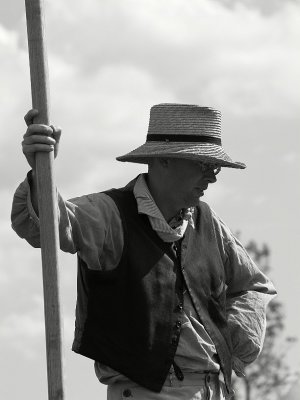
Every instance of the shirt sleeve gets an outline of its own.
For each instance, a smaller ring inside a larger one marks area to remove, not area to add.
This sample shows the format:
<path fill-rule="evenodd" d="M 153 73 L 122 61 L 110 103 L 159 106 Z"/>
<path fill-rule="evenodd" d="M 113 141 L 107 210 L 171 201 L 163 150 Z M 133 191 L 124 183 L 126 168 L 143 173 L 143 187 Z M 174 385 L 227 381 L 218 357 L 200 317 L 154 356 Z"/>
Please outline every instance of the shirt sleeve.
<path fill-rule="evenodd" d="M 226 299 L 227 319 L 232 341 L 233 349 L 233 368 L 238 376 L 244 375 L 244 367 L 255 360 L 258 356 L 262 349 L 266 328 L 266 309 L 269 302 L 277 293 L 272 283 L 254 262 L 238 239 L 234 236 L 224 222 L 214 215 L 217 230 L 219 234 L 220 246 L 226 273 Z"/>
<path fill-rule="evenodd" d="M 103 193 L 95 193 L 79 197 L 65 201 L 61 195 L 57 192 L 60 246 L 61 250 L 71 253 L 77 253 L 90 268 L 98 270 L 109 270 L 114 268 L 119 264 L 123 249 L 123 231 L 122 224 L 119 212 L 113 200 L 107 195 Z M 28 243 L 34 247 L 40 247 L 40 240 L 39 219 L 32 206 L 30 194 L 30 186 L 27 178 L 16 190 L 13 201 L 11 217 L 12 223 L 12 227 L 20 237 L 25 239 Z"/>

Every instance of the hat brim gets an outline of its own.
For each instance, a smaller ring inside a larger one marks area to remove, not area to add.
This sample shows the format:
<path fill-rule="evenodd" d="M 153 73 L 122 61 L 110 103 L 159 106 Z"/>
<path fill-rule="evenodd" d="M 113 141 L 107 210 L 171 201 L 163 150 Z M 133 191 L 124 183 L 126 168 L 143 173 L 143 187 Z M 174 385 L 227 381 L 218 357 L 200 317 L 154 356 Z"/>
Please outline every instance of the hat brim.
<path fill-rule="evenodd" d="M 146 142 L 145 144 L 122 156 L 116 158 L 118 161 L 148 164 L 151 159 L 156 158 L 163 158 L 161 157 L 171 158 L 186 159 L 216 164 L 222 167 L 227 167 L 241 169 L 247 168 L 243 162 L 234 161 L 230 158 L 221 146 L 209 143 L 198 143 L 200 144 L 181 142 Z"/>

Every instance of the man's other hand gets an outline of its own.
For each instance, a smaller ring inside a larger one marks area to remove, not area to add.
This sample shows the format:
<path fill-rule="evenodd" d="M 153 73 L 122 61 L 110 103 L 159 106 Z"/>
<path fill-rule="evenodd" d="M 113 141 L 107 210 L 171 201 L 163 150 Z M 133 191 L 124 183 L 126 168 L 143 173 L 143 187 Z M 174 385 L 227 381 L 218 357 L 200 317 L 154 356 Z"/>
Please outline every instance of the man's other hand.
<path fill-rule="evenodd" d="M 54 157 L 56 157 L 58 153 L 58 147 L 61 135 L 61 129 L 52 125 L 49 126 L 41 124 L 34 124 L 33 122 L 34 118 L 38 115 L 38 110 L 32 109 L 25 115 L 24 119 L 27 126 L 27 130 L 23 137 L 22 145 L 22 149 L 25 156 L 29 164 L 34 171 L 35 167 L 35 152 L 49 152 L 54 151 Z"/>

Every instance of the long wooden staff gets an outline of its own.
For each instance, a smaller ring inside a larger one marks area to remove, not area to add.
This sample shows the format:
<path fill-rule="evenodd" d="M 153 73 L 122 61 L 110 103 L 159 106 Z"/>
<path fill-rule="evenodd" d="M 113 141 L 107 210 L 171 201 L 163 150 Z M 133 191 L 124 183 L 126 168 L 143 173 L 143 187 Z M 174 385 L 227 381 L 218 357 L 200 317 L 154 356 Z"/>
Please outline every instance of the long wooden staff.
<path fill-rule="evenodd" d="M 58 230 L 56 190 L 53 175 L 53 152 L 47 153 L 36 153 L 36 168 L 38 191 L 38 201 L 40 225 L 40 231 L 43 277 L 44 303 L 47 360 L 48 394 L 49 400 L 64 400 L 63 373 L 62 342 L 59 287 L 58 262 L 59 239 Z M 45 46 L 43 20 L 43 5 L 42 0 L 25 0 L 30 68 L 32 100 L 32 107 L 39 110 L 39 114 L 33 122 L 49 125 L 49 102 L 47 60 Z"/>

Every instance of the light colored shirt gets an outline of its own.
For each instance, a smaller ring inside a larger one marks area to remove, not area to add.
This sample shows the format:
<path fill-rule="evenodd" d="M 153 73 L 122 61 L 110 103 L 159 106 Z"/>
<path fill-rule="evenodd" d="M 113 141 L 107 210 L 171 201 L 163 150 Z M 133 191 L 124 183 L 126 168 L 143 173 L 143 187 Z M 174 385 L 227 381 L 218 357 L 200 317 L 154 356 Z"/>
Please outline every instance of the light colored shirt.
<path fill-rule="evenodd" d="M 216 350 L 214 345 L 203 325 L 199 322 L 195 311 L 187 291 L 184 291 L 184 303 L 183 318 L 180 338 L 175 357 L 175 362 L 179 365 L 183 372 L 219 371 L 220 367 L 216 359 Z M 133 192 L 137 202 L 138 209 L 138 213 L 147 215 L 151 225 L 161 239 L 166 242 L 173 242 L 183 238 L 186 228 L 189 223 L 194 228 L 194 222 L 192 216 L 193 212 L 192 209 L 182 210 L 179 216 L 175 216 L 168 224 L 156 204 L 148 188 L 146 181 L 146 175 L 142 173 L 137 180 L 134 187 Z M 125 380 L 125 377 L 108 367 L 96 361 L 95 366 L 96 375 L 101 382 L 106 384 L 110 384 L 119 380 Z"/>
<path fill-rule="evenodd" d="M 175 357 L 175 361 L 183 372 L 219 371 L 220 368 L 216 358 L 216 350 L 214 345 L 204 327 L 199 321 L 187 291 L 184 292 L 184 305 L 183 318 L 180 337 Z M 161 239 L 166 242 L 173 242 L 182 238 L 189 223 L 194 228 L 193 213 L 193 209 L 182 210 L 180 215 L 174 217 L 168 224 L 156 204 L 147 186 L 145 174 L 141 174 L 136 181 L 133 192 L 137 202 L 138 212 L 148 216 L 151 225 Z M 123 249 L 123 233 L 122 224 L 118 210 L 115 204 L 111 198 L 105 194 L 101 194 L 103 205 L 103 216 L 96 216 L 99 227 L 99 246 L 102 251 L 99 250 L 98 256 L 101 266 L 107 269 L 113 269 L 118 265 Z M 106 366 L 96 362 L 95 367 L 96 375 L 102 382 L 107 384 L 119 379 L 125 379 L 119 373 Z M 27 196 L 27 206 L 33 223 L 38 224 L 38 219 L 31 205 L 30 193 L 28 191 Z M 81 200 L 77 198 L 77 203 L 83 201 L 93 201 L 93 195 L 90 195 Z M 107 219 L 108 215 L 104 210 L 110 208 L 109 225 Z M 75 213 L 76 209 L 70 200 L 69 206 Z M 79 255 L 86 261 L 88 261 L 83 253 Z M 105 231 L 105 239 L 101 236 Z M 91 266 L 90 262 L 86 265 Z"/>
<path fill-rule="evenodd" d="M 195 371 L 199 372 L 204 371 L 219 371 L 219 366 L 216 360 L 216 350 L 214 345 L 204 327 L 199 321 L 188 292 L 185 289 L 184 296 L 184 307 L 182 328 L 180 338 L 175 357 L 175 361 L 183 371 L 187 371 L 191 372 Z M 137 201 L 138 208 L 138 212 L 148 215 L 152 227 L 163 241 L 168 242 L 173 242 L 183 238 L 188 224 L 194 229 L 193 212 L 192 208 L 183 210 L 168 223 L 166 221 L 156 204 L 148 188 L 146 181 L 146 174 L 141 174 L 136 182 L 133 192 Z"/>
<path fill-rule="evenodd" d="M 213 211 L 206 207 L 216 232 L 221 257 L 225 266 L 229 268 L 231 276 L 230 285 L 226 302 L 227 308 L 227 318 L 233 346 L 233 367 L 235 371 L 241 373 L 245 364 L 251 363 L 257 356 L 262 348 L 263 338 L 265 330 L 265 308 L 267 303 L 276 293 L 272 284 L 257 268 L 241 244 L 232 234 L 228 228 L 223 222 Z M 110 197 L 103 193 L 90 194 L 66 201 L 58 194 L 58 205 L 60 240 L 60 246 L 62 250 L 71 253 L 78 253 L 90 269 L 106 271 L 113 269 L 118 265 L 123 249 L 123 235 L 122 222 L 116 205 Z M 183 325 L 175 360 L 183 371 L 195 371 L 220 369 L 216 359 L 215 347 L 204 328 L 199 322 L 189 298 L 186 293 L 185 298 L 185 321 Z M 15 193 L 12 210 L 12 226 L 19 236 L 26 239 L 33 247 L 40 247 L 39 220 L 32 208 L 28 180 L 26 179 L 19 187 Z M 179 236 L 183 234 L 184 226 L 192 222 L 194 217 L 191 209 L 182 213 L 183 220 L 170 231 L 170 227 L 163 219 L 160 213 L 147 194 L 147 187 L 141 176 L 137 181 L 135 188 L 139 212 L 153 213 L 153 217 L 160 226 L 161 235 L 174 235 Z M 187 240 L 183 236 L 182 245 L 182 260 L 191 252 L 189 259 L 193 258 L 193 248 L 187 246 Z M 107 372 L 107 378 L 112 372 L 111 370 Z M 252 279 L 247 281 L 249 275 Z"/>

